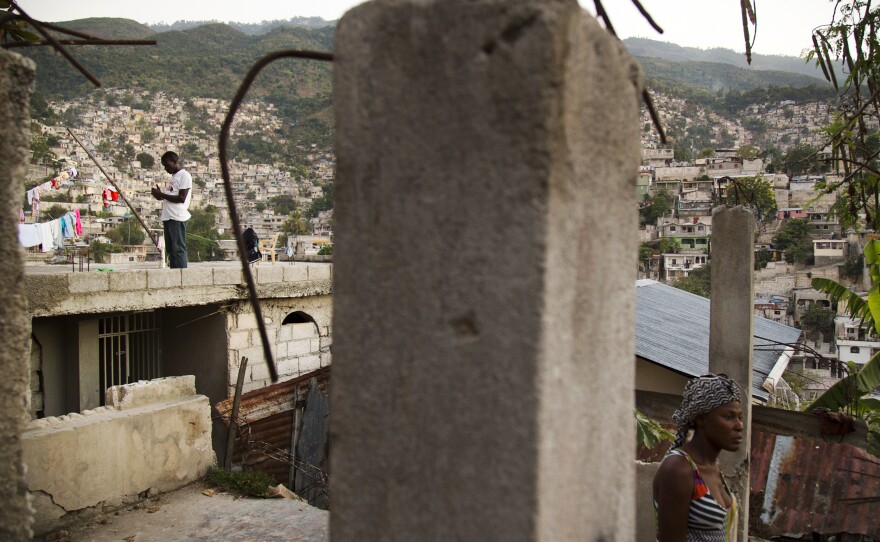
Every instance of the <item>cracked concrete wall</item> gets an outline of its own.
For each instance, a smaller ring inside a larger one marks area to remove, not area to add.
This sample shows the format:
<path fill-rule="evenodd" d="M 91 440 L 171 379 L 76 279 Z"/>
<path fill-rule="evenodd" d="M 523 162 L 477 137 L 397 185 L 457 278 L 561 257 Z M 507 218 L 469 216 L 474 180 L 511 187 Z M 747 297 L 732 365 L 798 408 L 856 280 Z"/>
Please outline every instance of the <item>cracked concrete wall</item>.
<path fill-rule="evenodd" d="M 30 138 L 29 99 L 36 68 L 33 62 L 16 54 L 0 49 L 0 153 L 0 200 L 4 208 L 0 216 L 0 323 L 0 342 L 3 346 L 0 357 L 0 411 L 4 413 L 0 420 L 0 503 L 0 540 L 30 540 L 31 510 L 28 503 L 20 435 L 29 417 L 29 351 L 28 336 L 29 322 L 25 315 L 26 299 L 21 287 L 24 282 L 23 258 L 18 236 L 18 214 L 30 151 Z"/>
<path fill-rule="evenodd" d="M 160 379 L 110 388 L 106 395 L 107 406 L 78 413 L 32 421 L 21 438 L 27 467 L 27 488 L 31 493 L 36 511 L 35 531 L 40 534 L 56 529 L 74 517 L 111 510 L 137 500 L 146 492 L 167 492 L 181 487 L 202 477 L 216 461 L 211 444 L 211 413 L 208 397 L 195 394 L 195 379 L 191 376 Z"/>
<path fill-rule="evenodd" d="M 634 393 L 634 287 L 637 247 L 636 178 L 640 161 L 638 119 L 641 85 L 639 67 L 613 38 L 573 0 L 373 0 L 348 11 L 337 27 L 334 67 L 334 105 L 337 124 L 336 247 L 334 254 L 334 357 L 331 424 L 333 468 L 331 530 L 334 541 L 377 540 L 631 540 L 635 538 Z"/>

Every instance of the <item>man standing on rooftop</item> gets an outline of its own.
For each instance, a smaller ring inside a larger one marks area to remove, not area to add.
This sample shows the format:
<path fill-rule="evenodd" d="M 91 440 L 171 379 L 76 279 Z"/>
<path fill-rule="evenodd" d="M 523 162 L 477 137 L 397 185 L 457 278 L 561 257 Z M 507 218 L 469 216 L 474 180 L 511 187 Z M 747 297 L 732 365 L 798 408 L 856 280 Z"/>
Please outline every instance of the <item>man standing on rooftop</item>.
<path fill-rule="evenodd" d="M 188 260 L 186 244 L 186 223 L 191 215 L 188 210 L 191 200 L 192 178 L 188 172 L 181 167 L 178 154 L 169 150 L 161 158 L 161 162 L 166 172 L 173 175 L 164 192 L 157 184 L 151 190 L 153 197 L 163 201 L 161 216 L 163 224 L 164 240 L 170 268 L 186 268 Z"/>

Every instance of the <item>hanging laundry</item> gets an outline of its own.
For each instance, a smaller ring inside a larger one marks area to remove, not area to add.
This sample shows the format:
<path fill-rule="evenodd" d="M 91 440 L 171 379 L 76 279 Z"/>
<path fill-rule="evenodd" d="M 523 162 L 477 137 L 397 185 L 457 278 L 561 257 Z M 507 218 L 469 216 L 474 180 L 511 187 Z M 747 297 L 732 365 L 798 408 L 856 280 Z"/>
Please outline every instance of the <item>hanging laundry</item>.
<path fill-rule="evenodd" d="M 59 249 L 63 249 L 63 242 L 64 238 L 60 219 L 56 219 L 48 223 L 49 225 L 52 237 L 52 244 L 53 248 Z"/>
<path fill-rule="evenodd" d="M 41 252 L 48 252 L 52 249 L 54 242 L 54 238 L 52 230 L 50 223 L 40 223 L 38 224 L 42 247 Z"/>
<path fill-rule="evenodd" d="M 53 248 L 60 249 L 64 247 L 63 243 L 65 239 L 72 238 L 82 233 L 82 227 L 78 210 L 74 210 L 57 219 L 44 223 L 19 224 L 19 241 L 25 248 L 42 245 L 42 251 L 47 252 Z"/>
<path fill-rule="evenodd" d="M 18 232 L 20 244 L 27 248 L 39 245 L 43 242 L 41 237 L 38 224 L 19 224 L 19 232 Z"/>
<path fill-rule="evenodd" d="M 102 198 L 104 207 L 108 207 L 112 204 L 118 201 L 119 193 L 112 187 L 107 186 L 102 192 Z"/>
<path fill-rule="evenodd" d="M 68 169 L 52 179 L 50 181 L 52 188 L 58 188 L 65 181 L 74 179 L 77 175 L 77 171 L 75 167 L 71 165 Z"/>

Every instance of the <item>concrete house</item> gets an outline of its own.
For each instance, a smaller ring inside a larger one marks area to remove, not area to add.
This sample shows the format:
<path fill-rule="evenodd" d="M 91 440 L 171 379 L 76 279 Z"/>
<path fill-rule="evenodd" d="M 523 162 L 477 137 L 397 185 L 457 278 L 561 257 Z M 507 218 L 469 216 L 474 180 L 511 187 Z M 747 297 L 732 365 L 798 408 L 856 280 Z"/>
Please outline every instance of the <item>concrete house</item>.
<path fill-rule="evenodd" d="M 661 236 L 675 240 L 683 251 L 700 251 L 705 254 L 709 254 L 711 230 L 711 224 L 689 220 L 689 221 L 668 222 L 661 225 Z"/>
<path fill-rule="evenodd" d="M 25 286 L 28 294 L 31 335 L 32 386 L 31 411 L 32 418 L 65 415 L 103 406 L 107 387 L 168 376 L 195 375 L 196 392 L 208 397 L 212 403 L 231 396 L 241 356 L 250 360 L 244 391 L 265 387 L 270 381 L 253 311 L 247 299 L 238 262 L 194 264 L 187 269 L 135 269 L 101 273 L 58 273 L 58 267 L 38 266 L 30 267 Z M 280 378 L 293 377 L 330 364 L 331 264 L 299 264 L 256 266 L 254 274 Z M 219 427 L 215 428 L 215 446 L 222 435 Z"/>
<path fill-rule="evenodd" d="M 710 255 L 702 253 L 665 253 L 662 255 L 663 261 L 662 274 L 665 282 L 671 282 L 677 279 L 686 277 L 694 270 L 703 267 L 708 261 Z"/>

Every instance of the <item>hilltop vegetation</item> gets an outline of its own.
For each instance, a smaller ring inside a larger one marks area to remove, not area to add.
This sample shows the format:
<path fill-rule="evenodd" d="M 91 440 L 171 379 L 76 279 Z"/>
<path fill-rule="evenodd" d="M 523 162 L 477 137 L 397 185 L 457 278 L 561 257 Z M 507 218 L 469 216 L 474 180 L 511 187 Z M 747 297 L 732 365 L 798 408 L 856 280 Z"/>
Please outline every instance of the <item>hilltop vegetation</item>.
<path fill-rule="evenodd" d="M 807 62 L 804 58 L 786 56 L 753 54 L 752 64 L 748 64 L 743 53 L 721 48 L 700 49 L 691 47 L 683 47 L 675 44 L 644 38 L 628 38 L 622 41 L 629 52 L 636 57 L 661 59 L 673 62 L 704 62 L 729 65 L 750 71 L 775 71 L 808 76 L 824 81 L 821 70 L 812 62 Z M 809 47 L 809 36 L 804 36 L 804 46 Z"/>
<path fill-rule="evenodd" d="M 106 87 L 140 89 L 152 92 L 162 91 L 185 99 L 200 97 L 230 99 L 251 66 L 266 53 L 286 49 L 332 51 L 336 26 L 325 21 L 305 19 L 262 23 L 244 31 L 240 24 L 209 23 L 187 28 L 195 22 L 180 22 L 160 32 L 129 19 L 92 19 L 60 23 L 68 28 L 106 38 L 157 39 L 157 46 L 88 46 L 73 48 L 74 55 L 100 78 Z M 791 100 L 798 103 L 831 100 L 835 94 L 831 86 L 815 77 L 815 68 L 796 58 L 756 56 L 752 67 L 745 67 L 742 55 L 727 50 L 713 49 L 706 51 L 643 39 L 626 39 L 625 44 L 642 63 L 650 90 L 687 101 L 691 105 L 727 118 L 734 118 L 748 106 Z M 303 143 L 317 143 L 326 148 L 333 147 L 332 90 L 332 67 L 329 63 L 299 60 L 283 60 L 271 65 L 258 77 L 249 94 L 275 105 L 284 125 L 276 135 Z M 20 49 L 38 63 L 35 103 L 88 96 L 95 89 L 59 56 L 47 48 Z M 39 119 L 42 108 L 36 108 L 33 115 Z M 691 117 L 691 121 L 702 123 L 700 119 Z"/>
<path fill-rule="evenodd" d="M 250 67 L 261 57 L 270 52 L 285 49 L 332 50 L 334 27 L 312 29 L 281 27 L 260 36 L 249 36 L 225 24 L 210 24 L 183 31 L 155 32 L 142 24 L 123 19 L 84 19 L 60 24 L 68 28 L 105 38 L 156 39 L 157 46 L 85 46 L 73 48 L 73 54 L 100 79 L 105 87 L 138 88 L 152 92 L 161 91 L 183 98 L 197 97 L 231 99 Z M 294 136 L 311 141 L 332 142 L 331 87 L 331 66 L 324 62 L 297 60 L 282 60 L 271 65 L 260 74 L 248 95 L 262 98 L 277 106 L 288 128 L 297 127 Z M 37 63 L 36 101 L 69 99 L 87 96 L 95 89 L 59 55 L 46 48 L 20 49 Z"/>

